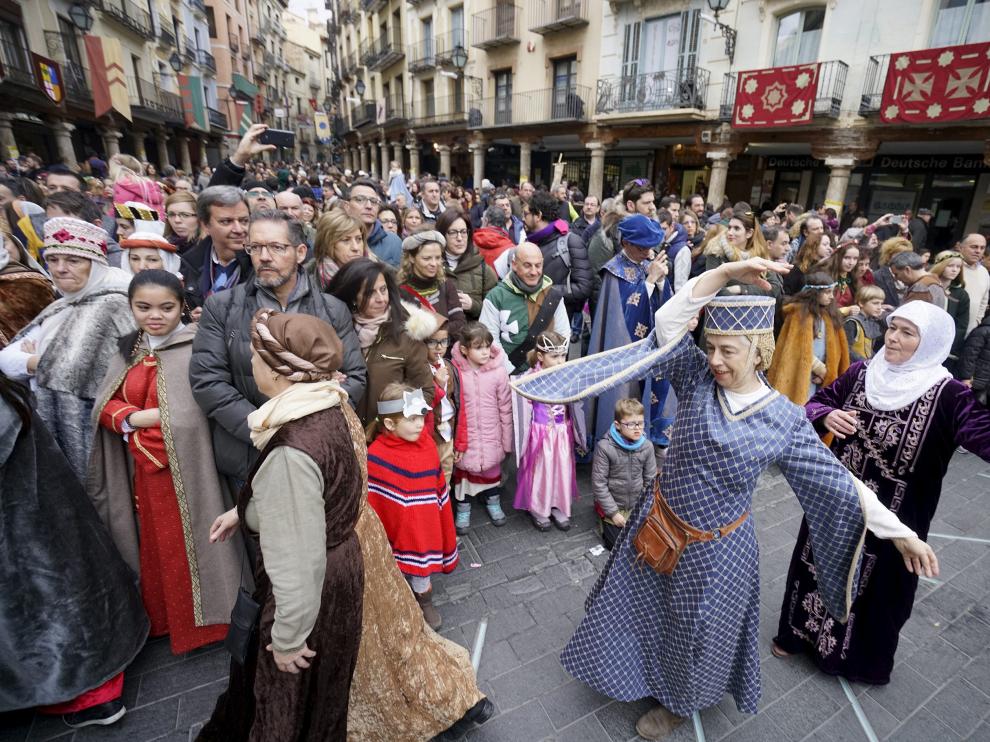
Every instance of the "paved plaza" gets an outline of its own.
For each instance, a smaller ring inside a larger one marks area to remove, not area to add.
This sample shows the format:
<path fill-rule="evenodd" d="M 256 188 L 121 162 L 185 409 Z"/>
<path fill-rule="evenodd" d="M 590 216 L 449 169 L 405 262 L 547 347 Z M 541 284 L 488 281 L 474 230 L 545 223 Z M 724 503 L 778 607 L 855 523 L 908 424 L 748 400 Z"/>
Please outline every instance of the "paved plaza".
<path fill-rule="evenodd" d="M 542 740 L 565 742 L 625 742 L 638 739 L 633 726 L 650 702 L 614 703 L 569 677 L 559 664 L 558 653 L 583 615 L 583 601 L 608 555 L 590 551 L 598 545 L 591 496 L 586 494 L 576 505 L 573 530 L 539 534 L 522 514 L 513 514 L 504 528 L 477 525 L 462 542 L 461 564 L 454 574 L 434 581 L 447 637 L 471 649 L 481 618 L 488 617 L 488 628 L 479 673 L 481 687 L 497 705 L 498 716 L 468 735 L 470 742 L 526 742 Z M 892 682 L 887 687 L 852 686 L 878 737 L 904 742 L 990 741 L 990 544 L 934 537 L 929 540 L 938 553 L 942 572 L 937 584 L 922 584 L 912 617 L 904 629 Z M 775 659 L 770 654 L 788 561 L 801 518 L 799 505 L 780 474 L 770 474 L 757 492 L 754 508 L 761 546 L 763 702 L 756 717 L 739 714 L 730 698 L 701 714 L 707 740 L 732 742 L 797 741 L 841 742 L 867 739 L 837 680 L 816 672 L 805 658 Z M 93 727 L 73 733 L 59 719 L 25 713 L 0 716 L 0 742 L 55 739 L 68 740 L 186 741 L 193 739 L 226 683 L 228 657 L 219 645 L 174 658 L 163 640 L 152 641 L 127 671 L 124 698 L 129 711 L 123 722 L 109 728 Z M 971 454 L 954 456 L 932 532 L 990 539 L 990 466 Z M 691 724 L 685 724 L 669 739 L 673 742 L 695 739 Z M 587 467 L 579 472 L 583 492 L 589 492 Z M 473 521 L 487 520 L 479 508 Z"/>

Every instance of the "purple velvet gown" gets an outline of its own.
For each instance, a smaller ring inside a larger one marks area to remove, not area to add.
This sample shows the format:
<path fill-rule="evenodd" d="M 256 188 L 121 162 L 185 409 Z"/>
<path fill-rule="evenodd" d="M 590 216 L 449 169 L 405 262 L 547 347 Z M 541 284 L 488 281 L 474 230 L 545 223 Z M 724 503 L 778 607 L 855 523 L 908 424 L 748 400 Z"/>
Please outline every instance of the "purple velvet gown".
<path fill-rule="evenodd" d="M 805 406 L 808 418 L 822 434 L 826 415 L 835 408 L 858 412 L 860 428 L 856 434 L 832 443 L 832 451 L 847 469 L 878 494 L 879 500 L 925 541 L 940 497 L 942 481 L 955 448 L 961 446 L 990 462 L 990 412 L 978 403 L 970 389 L 950 378 L 938 383 L 910 405 L 893 411 L 879 411 L 870 405 L 865 392 L 866 362 L 855 363 L 829 387 L 819 390 Z M 918 577 L 908 573 L 893 543 L 867 533 L 858 593 L 846 624 L 839 623 L 827 612 L 818 592 L 806 521 L 802 525 L 790 564 L 776 642 L 788 653 L 807 652 L 823 672 L 863 683 L 888 684 L 900 630 L 911 614 Z"/>

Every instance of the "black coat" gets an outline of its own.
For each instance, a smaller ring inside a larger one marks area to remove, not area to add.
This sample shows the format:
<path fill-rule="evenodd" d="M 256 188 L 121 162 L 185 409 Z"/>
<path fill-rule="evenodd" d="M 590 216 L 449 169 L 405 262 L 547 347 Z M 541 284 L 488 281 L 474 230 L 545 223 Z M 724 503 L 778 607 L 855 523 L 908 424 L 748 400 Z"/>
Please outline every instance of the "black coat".
<path fill-rule="evenodd" d="M 181 255 L 181 264 L 180 271 L 182 275 L 185 291 L 185 302 L 189 309 L 203 306 L 206 297 L 203 291 L 203 275 L 208 269 L 209 263 L 212 259 L 212 238 L 206 235 L 197 245 Z M 246 283 L 254 277 L 252 261 L 244 250 L 236 252 L 235 260 L 240 264 L 240 277 L 238 281 L 238 285 Z"/>
<path fill-rule="evenodd" d="M 558 251 L 558 240 L 561 235 L 555 231 L 537 245 L 541 248 L 544 259 L 544 274 L 550 277 L 563 295 L 569 316 L 581 310 L 584 303 L 591 295 L 593 284 L 593 276 L 588 256 L 588 251 L 583 239 L 577 233 L 569 232 L 566 236 L 570 265 L 570 270 Z M 568 285 L 568 275 L 571 279 Z"/>
<path fill-rule="evenodd" d="M 235 165 L 229 158 L 225 158 L 217 167 L 209 182 L 209 186 L 228 185 L 239 187 L 244 178 L 246 173 L 246 169 Z"/>
<path fill-rule="evenodd" d="M 251 443 L 246 418 L 267 400 L 255 384 L 251 367 L 250 327 L 253 315 L 262 305 L 257 284 L 253 281 L 214 295 L 206 301 L 193 346 L 189 370 L 190 382 L 194 398 L 212 423 L 214 450 L 218 471 L 244 482 L 259 453 Z M 364 395 L 367 379 L 367 369 L 354 331 L 351 313 L 345 305 L 333 296 L 313 290 L 305 273 L 300 271 L 297 280 L 306 281 L 307 287 L 290 306 L 289 312 L 316 316 L 334 327 L 343 345 L 343 359 L 340 371 L 348 378 L 342 383 L 353 405 Z"/>
<path fill-rule="evenodd" d="M 982 389 L 990 387 L 990 314 L 983 319 L 982 323 L 972 330 L 966 339 L 960 358 L 958 368 L 958 375 L 961 380 L 972 380 L 974 389 Z"/>

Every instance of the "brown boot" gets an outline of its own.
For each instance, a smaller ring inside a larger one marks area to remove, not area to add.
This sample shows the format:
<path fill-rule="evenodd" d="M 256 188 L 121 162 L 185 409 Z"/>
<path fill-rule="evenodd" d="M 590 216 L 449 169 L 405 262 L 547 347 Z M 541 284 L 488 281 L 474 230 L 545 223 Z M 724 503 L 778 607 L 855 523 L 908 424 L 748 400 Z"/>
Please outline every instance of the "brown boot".
<path fill-rule="evenodd" d="M 674 715 L 661 704 L 654 708 L 639 718 L 636 724 L 637 734 L 644 739 L 654 741 L 664 739 L 677 727 L 683 723 L 686 719 Z"/>
<path fill-rule="evenodd" d="M 417 601 L 423 613 L 424 618 L 430 627 L 435 630 L 439 630 L 442 624 L 442 619 L 440 613 L 434 606 L 432 602 L 432 587 L 424 593 L 414 593 Z"/>

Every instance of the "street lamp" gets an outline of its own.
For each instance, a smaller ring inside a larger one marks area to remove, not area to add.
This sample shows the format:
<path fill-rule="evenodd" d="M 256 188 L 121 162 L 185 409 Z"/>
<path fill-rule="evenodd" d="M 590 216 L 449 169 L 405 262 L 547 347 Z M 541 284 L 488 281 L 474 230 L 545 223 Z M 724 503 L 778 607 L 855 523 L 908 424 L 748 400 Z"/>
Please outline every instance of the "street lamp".
<path fill-rule="evenodd" d="M 182 61 L 177 52 L 173 52 L 169 58 L 168 63 L 175 73 L 179 73 L 182 68 Z"/>
<path fill-rule="evenodd" d="M 355 90 L 359 97 L 363 98 L 363 96 L 366 91 L 366 85 L 363 79 L 358 79 L 355 85 Z"/>
<path fill-rule="evenodd" d="M 73 3 L 68 12 L 68 14 L 74 26 L 81 32 L 85 34 L 91 30 L 94 23 L 93 17 L 88 7 L 79 1 Z"/>
<path fill-rule="evenodd" d="M 721 33 L 725 40 L 725 52 L 730 61 L 730 67 L 734 60 L 734 54 L 737 34 L 736 30 L 726 25 L 719 22 L 718 18 L 720 13 L 726 10 L 730 0 L 707 0 L 708 7 L 714 13 L 714 24 Z"/>
<path fill-rule="evenodd" d="M 468 61 L 468 53 L 462 45 L 458 44 L 453 50 L 451 56 L 451 61 L 454 67 L 459 71 L 463 71 Z"/>

